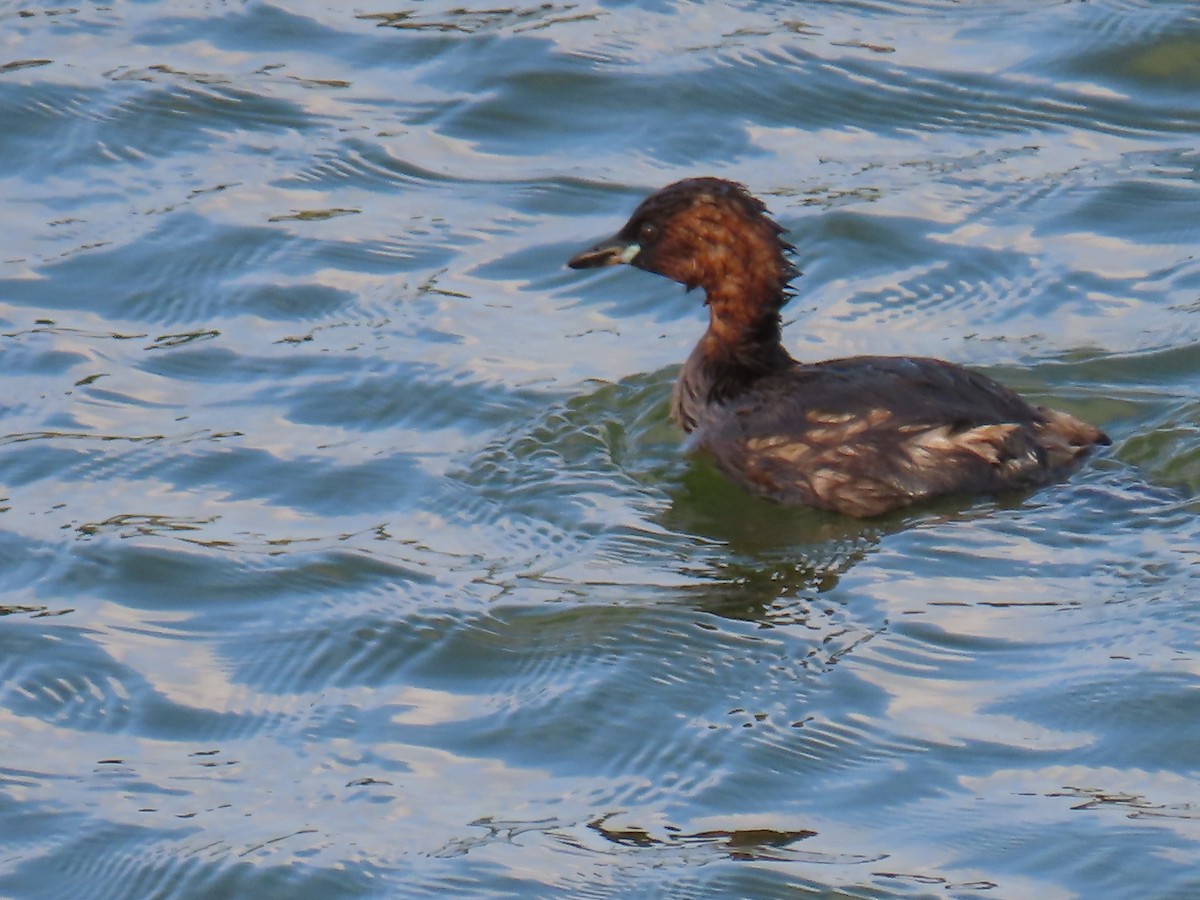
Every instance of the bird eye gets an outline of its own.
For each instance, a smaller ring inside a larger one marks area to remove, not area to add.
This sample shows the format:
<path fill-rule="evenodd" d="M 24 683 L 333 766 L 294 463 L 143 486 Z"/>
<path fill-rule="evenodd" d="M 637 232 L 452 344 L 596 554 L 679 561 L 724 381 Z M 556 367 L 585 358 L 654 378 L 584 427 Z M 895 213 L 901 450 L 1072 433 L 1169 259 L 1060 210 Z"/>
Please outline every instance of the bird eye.
<path fill-rule="evenodd" d="M 638 233 L 638 242 L 644 244 L 649 242 L 658 236 L 659 230 L 657 226 L 650 222 L 644 222 L 640 227 Z"/>

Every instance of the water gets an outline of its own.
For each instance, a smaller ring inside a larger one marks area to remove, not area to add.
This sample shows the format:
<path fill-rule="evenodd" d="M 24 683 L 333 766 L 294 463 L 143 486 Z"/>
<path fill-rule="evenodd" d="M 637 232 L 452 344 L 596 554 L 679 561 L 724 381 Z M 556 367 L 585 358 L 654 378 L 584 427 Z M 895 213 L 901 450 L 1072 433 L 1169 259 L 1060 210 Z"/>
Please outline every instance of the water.
<path fill-rule="evenodd" d="M 0 7 L 0 380 L 0 749 L 0 894 L 15 897 L 1192 897 L 1200 895 L 1200 316 L 1200 12 L 1194 2 L 924 2 L 465 4 L 131 4 Z M 789 229 L 802 270 L 785 335 L 794 354 L 811 359 L 862 352 L 930 354 L 968 363 L 1108 429 L 1115 445 L 1067 481 L 1027 497 L 932 506 L 867 524 L 751 500 L 684 455 L 666 414 L 672 376 L 704 326 L 698 298 L 638 271 L 568 272 L 568 255 L 614 229 L 649 190 L 696 173 L 744 180 Z"/>

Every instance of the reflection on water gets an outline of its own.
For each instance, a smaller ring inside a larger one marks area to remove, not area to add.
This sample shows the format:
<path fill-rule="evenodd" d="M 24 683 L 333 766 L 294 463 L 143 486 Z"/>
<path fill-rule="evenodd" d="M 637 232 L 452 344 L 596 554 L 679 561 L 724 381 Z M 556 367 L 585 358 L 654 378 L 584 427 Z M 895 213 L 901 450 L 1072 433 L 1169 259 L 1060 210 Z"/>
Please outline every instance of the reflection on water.
<path fill-rule="evenodd" d="M 1 10 L 0 199 L 9 226 L 0 260 L 0 745 L 0 892 L 10 896 L 171 897 L 545 896 L 1189 897 L 1200 893 L 1200 795 L 1196 794 L 1200 411 L 1197 404 L 1200 16 L 1190 1 L 745 3 L 421 4 L 351 10 L 312 4 L 84 6 Z M 865 523 L 748 498 L 682 449 L 667 416 L 672 379 L 704 325 L 698 298 L 635 271 L 572 275 L 564 260 L 661 184 L 696 173 L 744 180 L 789 229 L 801 270 L 785 338 L 805 360 L 864 352 L 933 355 L 976 365 L 1028 395 L 1104 426 L 1115 445 L 1065 482 L 1028 496 L 940 504 Z"/>

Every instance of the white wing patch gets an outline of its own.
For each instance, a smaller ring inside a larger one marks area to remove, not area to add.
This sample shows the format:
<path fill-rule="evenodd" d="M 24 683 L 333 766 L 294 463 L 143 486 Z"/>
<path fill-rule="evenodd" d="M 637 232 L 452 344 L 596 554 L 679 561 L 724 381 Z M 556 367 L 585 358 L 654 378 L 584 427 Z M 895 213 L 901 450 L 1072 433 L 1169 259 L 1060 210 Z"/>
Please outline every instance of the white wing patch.
<path fill-rule="evenodd" d="M 946 425 L 930 428 L 914 434 L 903 443 L 908 454 L 916 465 L 944 464 L 945 453 L 969 452 L 994 465 L 999 465 L 1004 457 L 1011 456 L 1011 452 L 1005 453 L 1011 437 L 1022 428 L 1019 424 L 1012 423 L 986 425 L 952 433 L 951 427 Z"/>

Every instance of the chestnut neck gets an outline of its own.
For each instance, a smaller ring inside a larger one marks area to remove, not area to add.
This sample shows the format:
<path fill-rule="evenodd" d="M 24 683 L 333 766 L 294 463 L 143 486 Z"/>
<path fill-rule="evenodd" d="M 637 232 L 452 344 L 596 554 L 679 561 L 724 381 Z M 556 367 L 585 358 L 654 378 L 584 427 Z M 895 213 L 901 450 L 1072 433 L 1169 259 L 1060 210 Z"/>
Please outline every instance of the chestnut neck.
<path fill-rule="evenodd" d="M 707 301 L 710 307 L 709 327 L 683 366 L 673 393 L 672 416 L 686 432 L 691 432 L 702 423 L 710 405 L 730 401 L 749 390 L 763 378 L 784 371 L 796 363 L 782 346 L 779 307 L 786 298 L 786 294 L 780 294 L 772 304 L 748 304 L 744 293 L 735 294 L 736 301 L 719 291 L 709 291 Z"/>
<path fill-rule="evenodd" d="M 705 365 L 723 380 L 731 379 L 744 384 L 794 365 L 794 361 L 783 346 L 780 309 L 791 298 L 785 284 L 795 272 L 780 254 L 777 264 L 757 271 L 726 272 L 723 277 L 705 286 L 709 317 L 708 327 L 697 349 L 702 355 Z"/>

